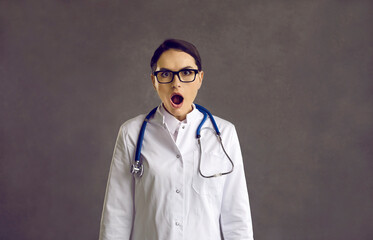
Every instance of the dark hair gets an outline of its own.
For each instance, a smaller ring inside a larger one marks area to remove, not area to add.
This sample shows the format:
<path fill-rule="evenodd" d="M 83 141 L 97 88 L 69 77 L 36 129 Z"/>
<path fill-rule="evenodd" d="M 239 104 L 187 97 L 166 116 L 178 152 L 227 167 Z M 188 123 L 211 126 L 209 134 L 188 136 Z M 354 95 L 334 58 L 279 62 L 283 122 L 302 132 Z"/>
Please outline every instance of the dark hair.
<path fill-rule="evenodd" d="M 191 55 L 194 59 L 199 71 L 202 70 L 201 59 L 201 58 L 197 49 L 194 45 L 188 42 L 183 40 L 173 39 L 167 39 L 156 49 L 151 59 L 150 66 L 153 72 L 156 70 L 157 62 L 162 54 L 164 52 L 170 49 L 175 49 L 180 50 Z"/>

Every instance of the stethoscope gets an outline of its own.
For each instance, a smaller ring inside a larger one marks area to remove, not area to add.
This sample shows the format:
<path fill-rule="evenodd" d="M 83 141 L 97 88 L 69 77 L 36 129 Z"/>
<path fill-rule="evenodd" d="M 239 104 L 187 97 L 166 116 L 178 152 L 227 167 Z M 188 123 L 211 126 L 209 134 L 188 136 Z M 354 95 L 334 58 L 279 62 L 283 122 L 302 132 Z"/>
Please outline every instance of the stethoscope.
<path fill-rule="evenodd" d="M 217 177 L 229 174 L 233 172 L 234 166 L 233 162 L 227 153 L 223 145 L 221 135 L 220 137 L 220 132 L 218 128 L 214 118 L 210 112 L 205 108 L 199 105 L 195 104 L 196 107 L 204 116 L 198 127 L 196 131 L 196 137 L 198 142 L 200 153 L 199 158 L 198 171 L 202 177 L 207 178 Z M 200 141 L 201 135 L 201 129 L 207 118 L 209 117 L 214 128 L 216 136 L 225 154 L 229 160 L 231 164 L 231 170 L 224 172 L 218 173 L 211 175 L 204 175 L 201 170 L 201 160 L 202 152 L 201 139 Z M 140 159 L 141 150 L 146 126 L 149 120 L 155 113 L 158 107 L 156 107 L 148 113 L 143 122 L 140 130 L 136 148 L 135 160 L 131 167 L 131 172 L 134 176 L 141 177 L 144 172 L 144 167 Z"/>

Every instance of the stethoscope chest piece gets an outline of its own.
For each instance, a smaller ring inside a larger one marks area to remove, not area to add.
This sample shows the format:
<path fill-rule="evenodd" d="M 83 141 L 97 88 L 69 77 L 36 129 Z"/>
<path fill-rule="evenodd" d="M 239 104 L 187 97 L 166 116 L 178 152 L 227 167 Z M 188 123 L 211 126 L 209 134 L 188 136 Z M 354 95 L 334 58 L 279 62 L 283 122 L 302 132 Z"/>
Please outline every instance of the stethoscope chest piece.
<path fill-rule="evenodd" d="M 196 136 L 200 151 L 199 167 L 199 172 L 202 177 L 208 178 L 217 177 L 221 176 L 226 175 L 232 172 L 234 167 L 233 161 L 232 161 L 227 153 L 224 148 L 218 127 L 211 113 L 205 108 L 199 105 L 195 104 L 196 107 L 204 116 L 196 131 Z M 200 166 L 201 162 L 202 151 L 201 140 L 200 141 L 201 135 L 201 130 L 202 126 L 206 120 L 208 116 L 209 117 L 214 128 L 220 144 L 225 154 L 228 158 L 232 166 L 231 170 L 227 172 L 218 173 L 211 175 L 204 175 L 201 170 Z M 140 160 L 141 150 L 146 126 L 151 116 L 155 114 L 157 107 L 156 107 L 146 116 L 141 127 L 137 143 L 135 156 L 135 160 L 131 167 L 131 173 L 136 177 L 141 177 L 144 172 L 144 168 L 142 163 Z"/>
<path fill-rule="evenodd" d="M 140 161 L 136 161 L 132 164 L 131 168 L 131 172 L 134 176 L 141 177 L 143 175 L 144 169 L 143 164 L 140 163 Z"/>

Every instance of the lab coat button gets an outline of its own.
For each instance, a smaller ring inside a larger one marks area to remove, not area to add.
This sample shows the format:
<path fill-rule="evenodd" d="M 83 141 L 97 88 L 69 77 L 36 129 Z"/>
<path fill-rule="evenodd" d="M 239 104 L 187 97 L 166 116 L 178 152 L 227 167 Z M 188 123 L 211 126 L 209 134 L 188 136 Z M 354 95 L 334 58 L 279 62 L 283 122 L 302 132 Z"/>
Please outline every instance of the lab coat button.
<path fill-rule="evenodd" d="M 177 158 L 180 158 L 180 155 L 176 155 Z"/>
<path fill-rule="evenodd" d="M 180 190 L 178 189 L 176 189 L 176 193 L 180 193 Z"/>

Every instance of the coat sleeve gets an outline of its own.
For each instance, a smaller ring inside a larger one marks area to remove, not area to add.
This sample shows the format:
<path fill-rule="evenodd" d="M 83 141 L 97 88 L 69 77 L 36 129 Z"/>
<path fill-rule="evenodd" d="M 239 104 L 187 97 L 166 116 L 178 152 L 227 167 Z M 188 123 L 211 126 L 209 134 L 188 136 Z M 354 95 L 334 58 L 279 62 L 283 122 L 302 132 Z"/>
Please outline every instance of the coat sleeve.
<path fill-rule="evenodd" d="M 116 142 L 113 154 L 107 185 L 101 221 L 99 240 L 129 240 L 131 235 L 134 215 L 134 205 L 133 203 L 134 187 L 133 177 L 130 171 L 131 162 L 129 158 L 128 148 L 126 146 L 126 132 L 123 126 L 120 129 Z"/>
<path fill-rule="evenodd" d="M 234 127 L 232 128 L 230 141 L 225 143 L 228 147 L 227 151 L 229 155 L 234 162 L 235 165 L 232 173 L 228 175 L 224 187 L 221 214 L 220 218 L 222 231 L 225 240 L 254 240 L 253 236 L 252 223 L 249 200 L 245 177 L 244 169 L 241 151 L 237 134 Z"/>

